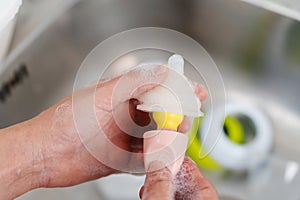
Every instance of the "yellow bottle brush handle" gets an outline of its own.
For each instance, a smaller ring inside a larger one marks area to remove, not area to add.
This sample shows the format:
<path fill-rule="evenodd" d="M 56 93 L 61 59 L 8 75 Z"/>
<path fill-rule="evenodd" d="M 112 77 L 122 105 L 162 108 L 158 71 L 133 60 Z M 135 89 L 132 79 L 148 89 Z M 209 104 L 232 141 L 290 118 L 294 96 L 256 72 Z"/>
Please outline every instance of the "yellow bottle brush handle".
<path fill-rule="evenodd" d="M 153 118 L 157 125 L 157 129 L 168 129 L 172 130 L 177 131 L 178 127 L 182 122 L 184 117 L 184 115 L 171 113 L 163 112 L 153 112 Z"/>

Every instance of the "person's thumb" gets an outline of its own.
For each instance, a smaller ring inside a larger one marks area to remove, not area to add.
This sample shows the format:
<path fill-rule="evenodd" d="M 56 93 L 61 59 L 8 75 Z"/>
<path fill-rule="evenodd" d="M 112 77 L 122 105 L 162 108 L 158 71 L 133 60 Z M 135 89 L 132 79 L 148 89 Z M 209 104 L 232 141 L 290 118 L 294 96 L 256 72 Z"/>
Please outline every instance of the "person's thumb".
<path fill-rule="evenodd" d="M 155 162 L 150 163 L 148 171 L 146 175 L 145 183 L 141 193 L 141 198 L 144 200 L 154 200 L 158 199 L 165 200 L 169 200 L 174 199 L 174 189 L 173 176 L 171 172 L 168 168 L 163 166 L 161 162 L 157 161 L 153 161 Z"/>

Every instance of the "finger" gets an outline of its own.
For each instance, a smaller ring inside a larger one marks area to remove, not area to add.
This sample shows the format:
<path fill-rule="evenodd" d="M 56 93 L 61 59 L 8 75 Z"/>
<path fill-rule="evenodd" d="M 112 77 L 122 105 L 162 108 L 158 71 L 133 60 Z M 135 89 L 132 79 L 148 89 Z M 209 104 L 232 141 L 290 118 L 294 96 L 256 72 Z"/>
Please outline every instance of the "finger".
<path fill-rule="evenodd" d="M 205 90 L 204 87 L 200 85 L 200 84 L 196 82 L 192 82 L 192 86 L 194 87 L 194 91 L 196 95 L 200 100 L 200 101 L 204 101 L 208 96 L 208 92 L 207 94 L 206 88 Z"/>
<path fill-rule="evenodd" d="M 185 116 L 182 122 L 179 126 L 178 128 L 178 132 L 183 133 L 185 133 L 189 131 L 192 125 L 190 120 L 189 118 Z"/>
<path fill-rule="evenodd" d="M 144 186 L 144 190 L 142 195 L 142 199 L 145 200 L 154 200 L 158 199 L 163 200 L 170 200 L 174 198 L 173 179 L 173 177 L 171 171 L 166 167 L 160 168 L 163 166 L 162 163 L 158 162 L 159 161 L 155 161 L 150 164 L 148 171 L 149 170 L 146 175 L 146 178 Z M 153 169 L 157 169 L 159 170 L 152 171 L 150 170 Z"/>
<path fill-rule="evenodd" d="M 134 79 L 133 83 L 128 84 L 132 86 L 132 92 L 128 93 L 128 95 L 132 95 L 131 98 L 137 98 L 142 94 L 160 85 L 167 77 L 168 73 L 168 69 L 166 66 L 160 65 L 158 66 L 151 66 L 146 68 L 133 70 L 123 77 L 125 80 L 125 84 L 127 81 L 126 82 L 127 78 L 129 83 L 130 82 Z M 124 81 L 119 81 L 122 82 Z"/>
<path fill-rule="evenodd" d="M 175 199 L 195 199 L 210 200 L 214 200 L 218 199 L 218 195 L 217 192 L 210 182 L 204 177 L 198 168 L 194 163 L 193 161 L 186 157 L 182 166 L 175 178 L 175 188 L 177 189 L 175 193 Z"/>
<path fill-rule="evenodd" d="M 112 98 L 109 100 L 113 100 L 115 105 L 116 105 L 132 98 L 137 98 L 142 94 L 156 87 L 162 83 L 166 79 L 168 74 L 168 68 L 162 65 L 154 65 L 135 69 L 109 81 L 103 83 L 99 83 L 96 88 L 98 93 L 103 97 L 107 98 L 108 96 Z"/>

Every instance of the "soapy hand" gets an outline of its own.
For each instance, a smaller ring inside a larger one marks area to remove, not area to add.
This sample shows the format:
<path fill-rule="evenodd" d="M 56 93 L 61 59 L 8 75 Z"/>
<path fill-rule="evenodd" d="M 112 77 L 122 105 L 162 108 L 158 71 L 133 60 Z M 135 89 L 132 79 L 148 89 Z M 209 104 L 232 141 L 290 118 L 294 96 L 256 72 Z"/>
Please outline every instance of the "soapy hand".
<path fill-rule="evenodd" d="M 171 199 L 180 200 L 190 199 L 205 200 L 217 200 L 218 196 L 217 192 L 210 182 L 203 176 L 196 165 L 190 159 L 186 157 L 179 171 L 175 177 L 173 177 L 171 171 L 167 167 L 163 167 L 160 162 L 154 162 L 150 164 L 149 168 L 149 172 L 147 172 L 144 186 L 140 189 L 140 195 L 141 199 L 146 200 L 153 200 L 157 199 L 164 200 L 173 200 Z M 153 171 L 152 172 L 151 168 L 156 169 L 161 168 L 161 169 Z"/>
<path fill-rule="evenodd" d="M 0 186 L 2 190 L 7 192 L 5 197 L 0 195 L 0 199 L 14 198 L 21 194 L 38 187 L 61 187 L 74 185 L 124 171 L 138 171 L 143 168 L 142 142 L 142 136 L 145 131 L 143 127 L 151 128 L 150 119 L 148 114 L 137 110 L 135 106 L 139 103 L 136 99 L 142 94 L 154 88 L 163 82 L 168 74 L 168 69 L 163 66 L 156 66 L 145 69 L 134 70 L 114 79 L 100 82 L 96 85 L 81 89 L 40 114 L 35 118 L 0 131 L 0 145 L 3 158 L 11 157 L 0 164 L 2 171 L 7 173 L 2 174 L 0 170 Z M 206 91 L 198 84 L 193 84 L 196 96 L 201 100 L 205 99 L 207 95 Z M 190 125 L 186 119 L 179 127 L 179 132 L 186 132 Z M 128 127 L 120 128 L 114 117 L 116 117 Z M 130 127 L 130 119 L 143 128 Z M 16 149 L 4 141 L 12 141 Z M 18 166 L 8 168 L 13 170 L 7 170 L 5 166 Z M 129 118 L 123 113 L 129 113 Z M 8 185 L 8 181 L 15 181 Z"/>
<path fill-rule="evenodd" d="M 46 178 L 46 187 L 68 186 L 73 185 L 123 171 L 128 171 L 134 167 L 142 167 L 142 133 L 136 137 L 132 137 L 129 132 L 124 132 L 116 121 L 116 117 L 128 127 L 122 127 L 122 129 L 132 130 L 129 122 L 133 120 L 140 124 L 148 123 L 148 114 L 134 110 L 137 103 L 136 98 L 141 94 L 154 88 L 164 81 L 168 74 L 168 69 L 163 66 L 157 66 L 144 69 L 140 69 L 134 70 L 113 79 L 100 82 L 96 85 L 81 89 L 72 95 L 66 98 L 54 106 L 37 117 L 48 131 L 43 137 L 43 153 L 47 168 Z M 138 153 L 132 156 L 131 152 Z M 120 89 L 115 89 L 118 87 L 123 87 Z M 130 116 L 125 115 L 129 113 Z"/>
<path fill-rule="evenodd" d="M 40 120 L 47 119 L 49 133 L 44 136 L 44 154 L 50 173 L 47 174 L 47 187 L 67 186 L 72 185 L 122 171 L 138 171 L 142 172 L 144 170 L 142 149 L 143 149 L 143 140 L 142 135 L 147 130 L 134 130 L 137 128 L 127 127 L 120 128 L 120 124 L 116 123 L 115 117 L 124 124 L 130 126 L 128 116 L 123 113 L 128 113 L 135 123 L 142 125 L 149 123 L 150 119 L 148 114 L 134 109 L 139 102 L 135 100 L 140 95 L 154 88 L 163 82 L 167 76 L 168 72 L 167 68 L 163 66 L 156 66 L 145 69 L 139 69 L 131 71 L 121 76 L 105 82 L 101 82 L 95 86 L 83 89 L 74 94 L 72 98 L 68 97 L 46 112 L 41 114 Z M 206 99 L 207 92 L 198 84 L 194 84 L 195 93 L 200 100 Z M 85 99 L 94 98 L 95 104 L 92 111 L 88 111 L 87 107 L 90 102 Z M 184 132 L 188 129 L 188 124 L 186 119 L 179 128 L 179 131 Z M 72 107 L 72 103 L 78 107 L 80 112 L 76 114 L 77 121 L 73 119 L 77 110 Z M 116 91 L 116 88 L 121 86 L 121 90 Z M 97 121 L 93 121 L 94 113 Z M 126 151 L 118 151 L 117 147 Z M 155 124 L 152 128 L 151 126 L 147 128 L 155 129 Z M 74 102 L 74 97 L 79 100 Z M 106 142 L 104 138 L 109 138 Z M 127 129 L 126 133 L 122 130 Z"/>

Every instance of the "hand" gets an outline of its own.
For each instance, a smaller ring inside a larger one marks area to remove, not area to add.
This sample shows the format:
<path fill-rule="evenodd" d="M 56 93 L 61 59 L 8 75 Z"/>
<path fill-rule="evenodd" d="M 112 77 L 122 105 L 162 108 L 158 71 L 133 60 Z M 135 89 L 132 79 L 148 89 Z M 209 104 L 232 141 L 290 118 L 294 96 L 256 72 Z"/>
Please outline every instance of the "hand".
<path fill-rule="evenodd" d="M 113 173 L 117 173 L 122 169 L 126 170 L 138 163 L 142 164 L 142 138 L 134 138 L 122 130 L 116 122 L 115 118 L 124 119 L 126 125 L 129 120 L 125 114 L 129 112 L 132 118 L 146 119 L 149 118 L 147 113 L 137 112 L 135 108 L 136 99 L 139 95 L 152 89 L 164 81 L 167 76 L 168 72 L 167 68 L 163 66 L 155 66 L 144 70 L 136 69 L 111 80 L 99 82 L 97 85 L 82 89 L 68 97 L 40 115 L 37 120 L 48 130 L 43 133 L 42 140 L 44 144 L 42 148 L 46 169 L 45 183 L 44 187 L 48 187 L 69 186 L 106 176 Z M 130 153 L 126 154 L 118 152 L 116 147 L 125 150 L 124 152 L 140 152 L 135 158 L 131 158 Z M 145 120 L 139 120 L 139 124 L 145 122 Z M 111 168 L 109 164 L 119 167 Z M 123 87 L 117 91 L 118 87 Z"/>
<path fill-rule="evenodd" d="M 105 82 L 101 82 L 95 86 L 84 89 L 75 93 L 72 97 L 68 97 L 49 110 L 44 113 L 39 117 L 50 132 L 44 135 L 44 145 L 43 150 L 47 168 L 49 168 L 46 179 L 47 179 L 45 187 L 69 186 L 98 178 L 114 173 L 134 170 L 144 172 L 142 148 L 143 150 L 143 141 L 142 136 L 146 129 L 138 127 L 138 130 L 129 123 L 131 119 L 138 124 L 143 126 L 149 123 L 150 119 L 148 114 L 135 109 L 138 103 L 135 99 L 140 95 L 154 88 L 163 82 L 166 78 L 168 74 L 167 68 L 163 66 L 155 66 L 147 69 L 131 71 L 121 76 Z M 206 99 L 207 92 L 198 84 L 193 84 L 195 92 L 200 100 Z M 184 123 L 178 128 L 184 131 L 187 123 Z M 120 128 L 119 123 L 116 123 L 116 117 L 125 127 Z M 125 153 L 118 151 L 115 147 L 125 150 Z M 96 99 L 93 101 L 86 101 L 86 99 Z M 79 112 L 74 108 L 74 104 L 78 108 Z M 148 128 L 155 129 L 151 124 Z M 129 111 L 130 116 L 125 115 Z M 94 102 L 94 106 L 89 105 Z M 110 140 L 105 141 L 106 137 Z M 91 106 L 91 110 L 87 109 Z M 94 119 L 94 112 L 96 116 Z M 114 166 L 112 169 L 110 165 Z"/>
<path fill-rule="evenodd" d="M 126 127 L 137 137 L 133 137 L 127 133 L 120 129 L 114 118 L 116 114 L 127 124 L 128 119 L 126 115 L 123 116 L 124 110 L 129 111 L 131 118 L 138 124 L 144 126 L 150 122 L 148 114 L 134 109 L 138 103 L 136 99 L 140 95 L 154 88 L 164 81 L 167 76 L 168 72 L 167 68 L 163 66 L 158 66 L 147 69 L 131 71 L 121 76 L 108 81 L 104 81 L 99 83 L 95 86 L 84 88 L 69 96 L 31 120 L 0 131 L 0 152 L 5 161 L 1 163 L 0 167 L 3 169 L 8 166 L 16 166 L 4 175 L 0 174 L 1 179 L 0 186 L 7 184 L 7 180 L 15 181 L 9 185 L 11 193 L 5 196 L 8 198 L 13 198 L 29 190 L 40 187 L 57 187 L 70 186 L 119 172 L 118 169 L 112 168 L 100 159 L 95 159 L 99 156 L 106 161 L 113 163 L 128 170 L 132 167 L 143 167 L 142 146 L 142 135 L 144 131 L 136 130 L 130 127 Z M 205 99 L 207 95 L 206 91 L 198 84 L 194 84 L 195 92 L 200 100 Z M 120 154 L 111 148 L 111 143 L 127 152 L 141 152 L 135 156 Z M 183 123 L 179 129 L 184 131 L 187 123 Z M 14 148 L 6 141 L 13 141 L 13 145 L 20 148 Z M 115 91 L 116 87 L 121 85 L 121 90 Z M 6 187 L 2 187 L 3 191 L 8 191 Z M 108 139 L 108 142 L 103 140 L 104 136 Z M 17 175 L 14 171 L 20 171 Z M 74 104 L 78 110 L 74 109 Z"/>
<path fill-rule="evenodd" d="M 144 186 L 140 189 L 140 195 L 141 199 L 146 200 L 156 199 L 165 200 L 170 200 L 174 199 L 179 200 L 186 200 L 184 199 L 197 200 L 217 200 L 218 196 L 217 192 L 210 182 L 203 176 L 196 165 L 190 159 L 186 157 L 179 171 L 175 177 L 173 177 L 171 171 L 166 167 L 159 170 L 154 171 L 148 170 L 151 172 L 147 172 Z M 155 169 L 159 168 L 160 163 L 156 162 L 151 163 L 149 168 L 153 167 Z"/>

